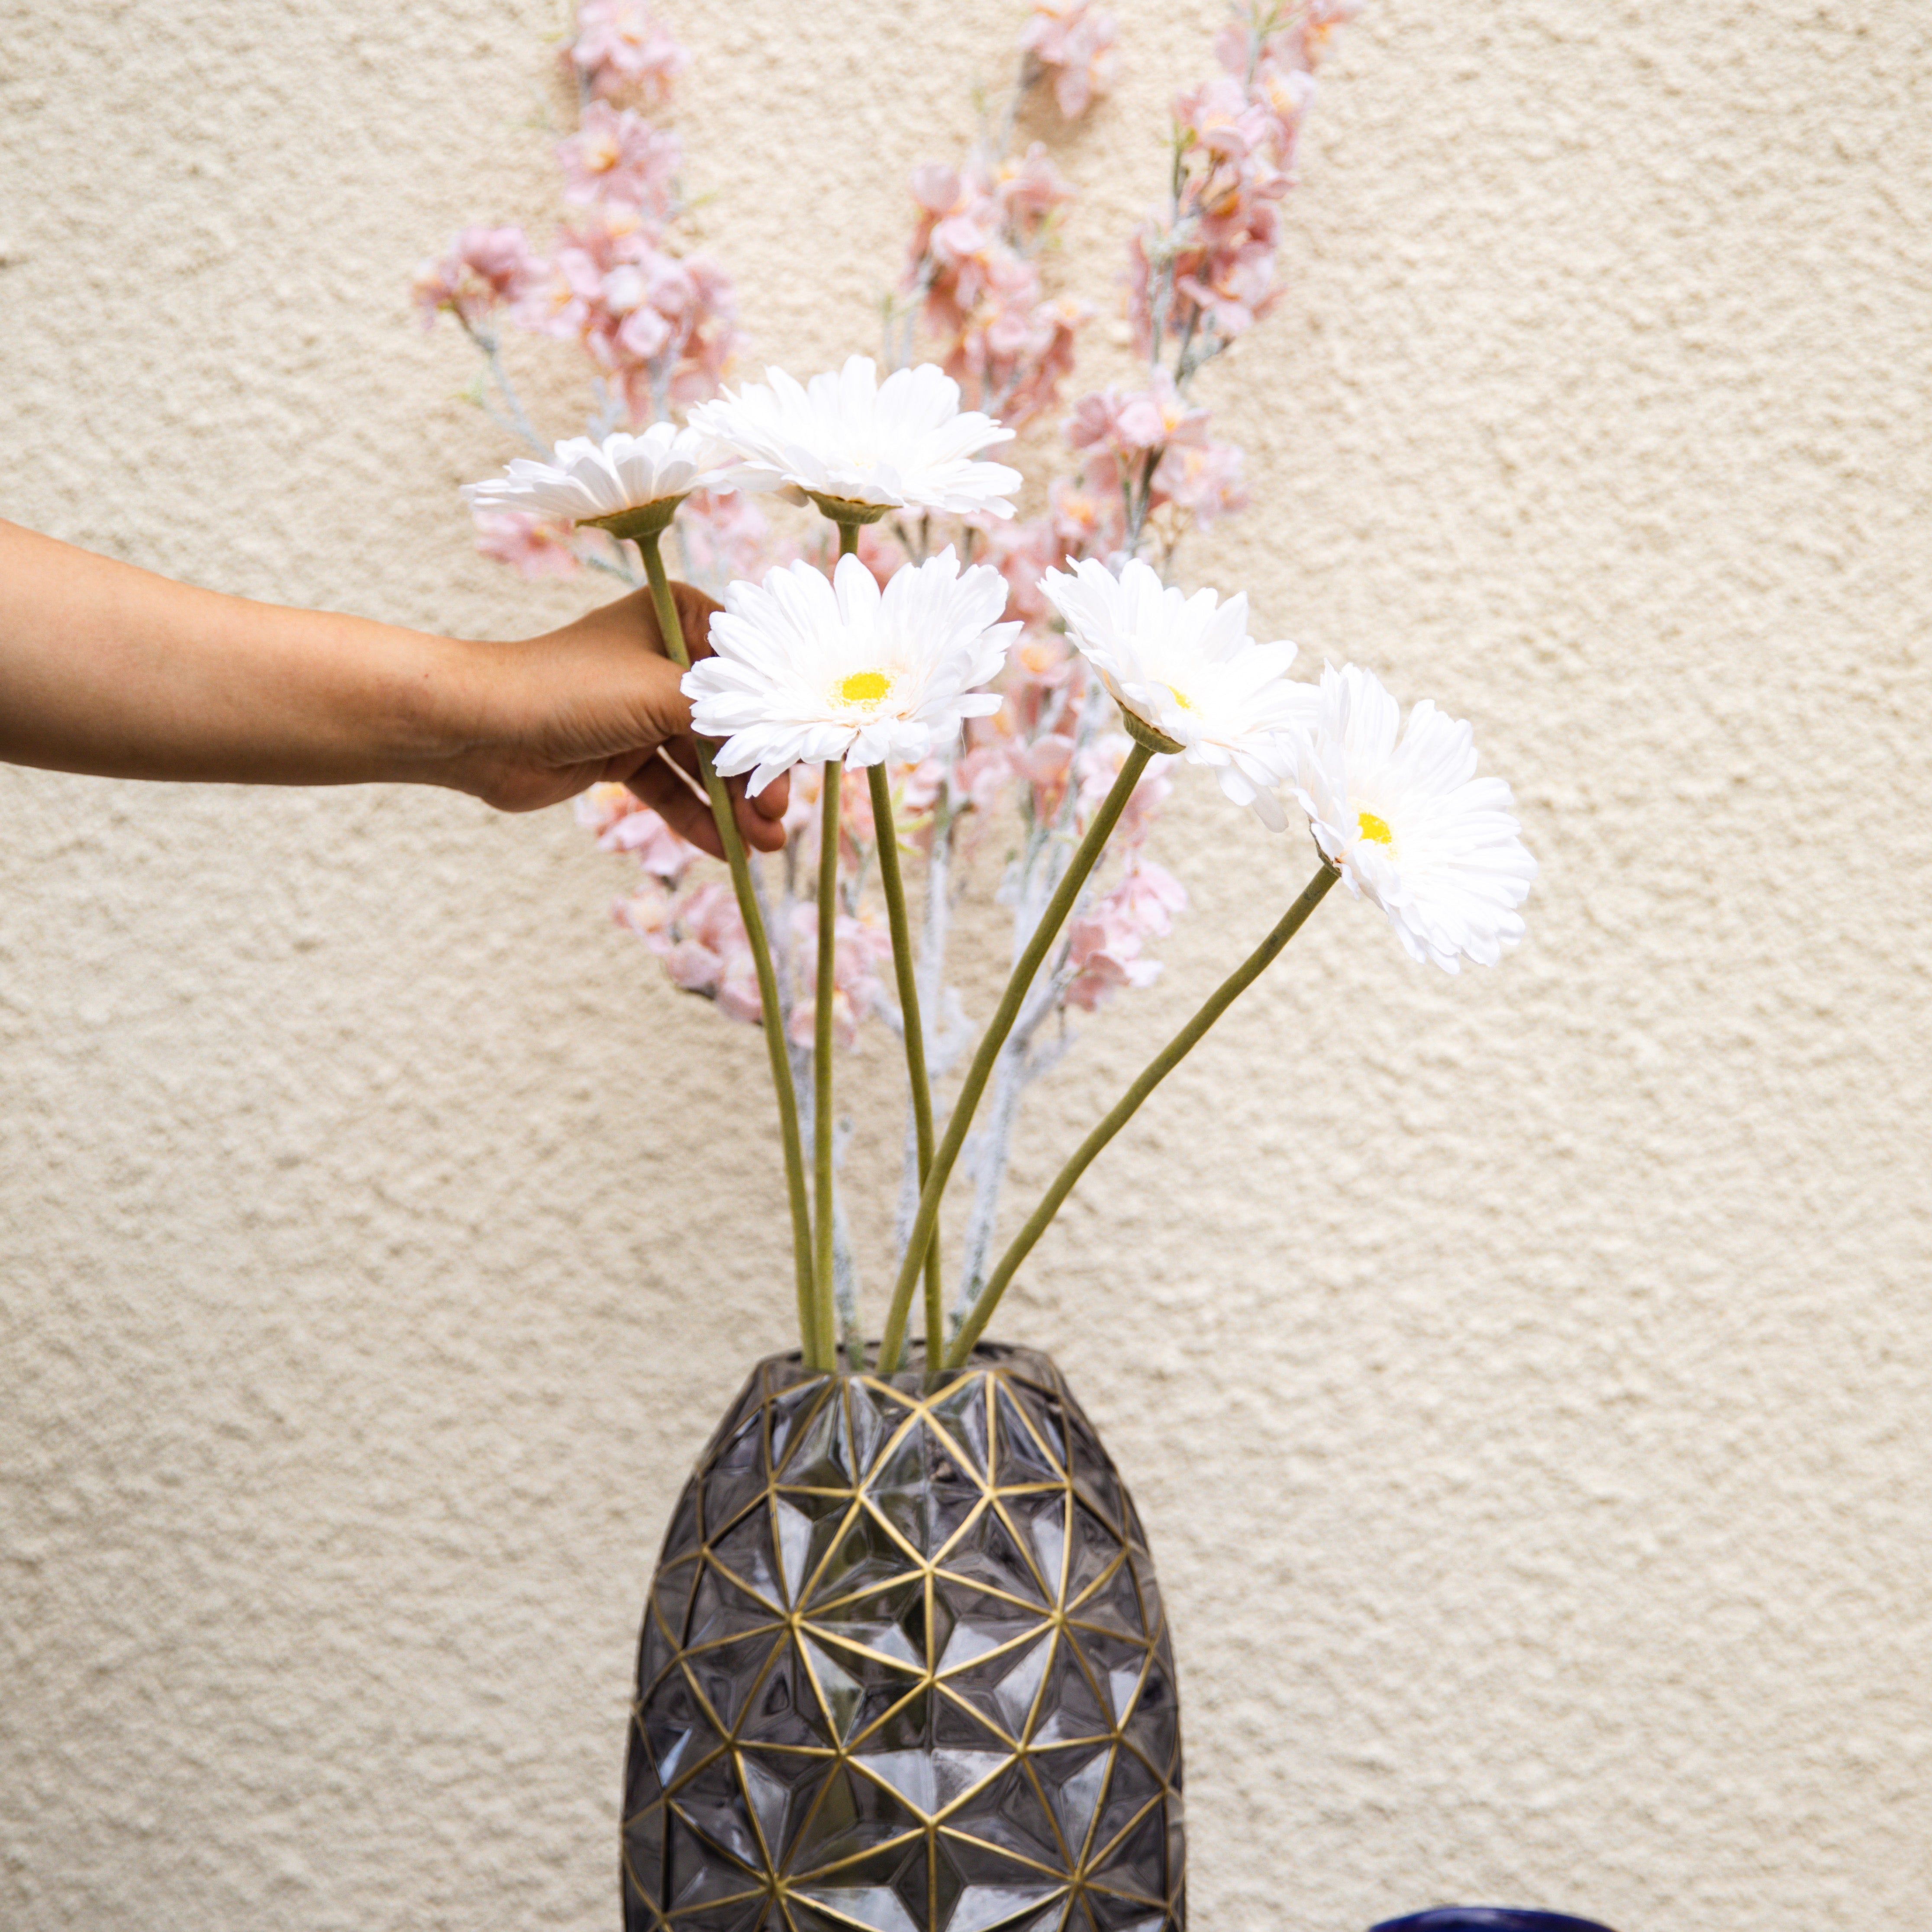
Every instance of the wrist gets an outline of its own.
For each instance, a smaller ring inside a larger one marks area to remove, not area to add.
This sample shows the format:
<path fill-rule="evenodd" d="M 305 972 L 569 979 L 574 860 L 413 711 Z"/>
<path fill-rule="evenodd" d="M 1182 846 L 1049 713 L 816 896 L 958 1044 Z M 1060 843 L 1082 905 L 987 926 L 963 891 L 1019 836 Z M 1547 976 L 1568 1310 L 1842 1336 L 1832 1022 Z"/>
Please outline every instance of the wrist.
<path fill-rule="evenodd" d="M 502 646 L 424 633 L 409 633 L 406 646 L 392 654 L 376 699 L 386 715 L 391 777 L 398 781 L 449 784 L 467 789 L 461 774 L 466 765 L 501 739 Z"/>

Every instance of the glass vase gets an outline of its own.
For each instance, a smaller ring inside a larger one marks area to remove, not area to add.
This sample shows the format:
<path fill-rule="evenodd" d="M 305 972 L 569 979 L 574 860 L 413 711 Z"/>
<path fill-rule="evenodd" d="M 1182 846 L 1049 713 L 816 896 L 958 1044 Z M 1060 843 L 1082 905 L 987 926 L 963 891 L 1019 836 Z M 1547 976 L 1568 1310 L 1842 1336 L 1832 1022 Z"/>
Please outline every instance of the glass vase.
<path fill-rule="evenodd" d="M 898 1373 L 806 1372 L 795 1353 L 759 1364 L 703 1455 L 675 1510 L 644 1617 L 627 1764 L 621 1852 L 626 1932 L 1179 1932 L 1185 1921 L 1181 1744 L 1172 1648 L 1142 1526 L 1112 1462 L 1054 1364 L 1036 1352 L 982 1343 L 965 1367 L 928 1376 L 916 1354 Z"/>

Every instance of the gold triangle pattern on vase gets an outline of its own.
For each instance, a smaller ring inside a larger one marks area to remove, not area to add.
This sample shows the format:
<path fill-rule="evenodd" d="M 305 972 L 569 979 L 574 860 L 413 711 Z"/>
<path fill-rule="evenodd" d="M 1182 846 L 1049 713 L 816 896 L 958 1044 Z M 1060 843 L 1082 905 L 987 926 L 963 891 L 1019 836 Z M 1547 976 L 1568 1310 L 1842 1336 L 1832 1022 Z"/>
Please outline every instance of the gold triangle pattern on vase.
<path fill-rule="evenodd" d="M 1144 1532 L 1126 1488 L 1056 1368 L 1040 1354 L 982 1343 L 967 1367 L 928 1378 L 915 1354 L 901 1373 L 807 1373 L 794 1354 L 761 1363 L 706 1450 L 678 1503 L 645 1610 L 630 1737 L 622 1838 L 626 1932 L 1180 1932 L 1185 1923 L 1181 1743 L 1172 1648 Z"/>

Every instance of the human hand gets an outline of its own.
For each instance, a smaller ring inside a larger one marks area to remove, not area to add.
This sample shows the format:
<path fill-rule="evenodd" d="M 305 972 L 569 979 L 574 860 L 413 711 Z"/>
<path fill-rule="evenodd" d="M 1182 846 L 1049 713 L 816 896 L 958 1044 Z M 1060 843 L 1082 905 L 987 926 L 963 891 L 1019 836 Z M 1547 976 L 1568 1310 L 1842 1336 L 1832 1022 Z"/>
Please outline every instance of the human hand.
<path fill-rule="evenodd" d="M 524 812 L 560 802 L 598 782 L 620 782 L 690 842 L 721 857 L 722 845 L 703 789 L 690 724 L 691 706 L 680 688 L 682 671 L 666 655 L 647 591 L 638 590 L 548 634 L 518 643 L 464 645 L 456 693 L 462 747 L 442 779 L 504 811 Z M 741 835 L 754 849 L 770 851 L 782 848 L 788 782 L 782 778 L 748 800 L 742 776 L 726 781 Z M 707 630 L 717 602 L 692 586 L 671 586 L 687 649 L 693 659 L 710 655 Z"/>
<path fill-rule="evenodd" d="M 695 844 L 718 855 L 721 844 L 701 786 L 680 668 L 666 656 L 647 593 L 640 590 L 544 635 L 509 644 L 456 640 L 354 616 L 266 604 L 178 583 L 0 520 L 0 759 L 61 770 L 142 779 L 297 784 L 399 781 L 453 786 L 512 812 L 557 802 L 600 781 L 622 782 Z M 750 802 L 739 778 L 728 782 L 742 837 L 759 850 L 782 848 L 788 787 L 781 779 Z M 705 656 L 713 601 L 688 585 L 671 586 L 689 652 Z"/>

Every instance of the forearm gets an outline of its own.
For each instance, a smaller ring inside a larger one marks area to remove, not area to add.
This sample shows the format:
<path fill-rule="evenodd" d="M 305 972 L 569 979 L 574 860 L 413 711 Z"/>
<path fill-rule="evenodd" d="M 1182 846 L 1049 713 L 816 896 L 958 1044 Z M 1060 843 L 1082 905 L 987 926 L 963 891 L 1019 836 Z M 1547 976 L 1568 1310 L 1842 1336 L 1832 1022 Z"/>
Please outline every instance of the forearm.
<path fill-rule="evenodd" d="M 352 617 L 263 604 L 182 584 L 0 521 L 0 760 L 104 776 L 326 784 L 384 779 L 432 780 L 463 748 L 454 723 L 463 710 L 464 647 L 421 632 Z"/>

